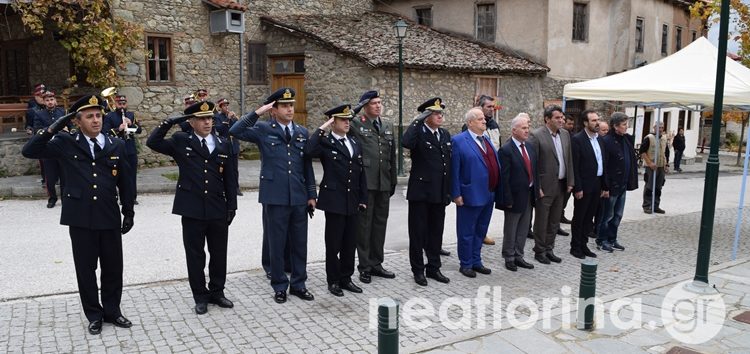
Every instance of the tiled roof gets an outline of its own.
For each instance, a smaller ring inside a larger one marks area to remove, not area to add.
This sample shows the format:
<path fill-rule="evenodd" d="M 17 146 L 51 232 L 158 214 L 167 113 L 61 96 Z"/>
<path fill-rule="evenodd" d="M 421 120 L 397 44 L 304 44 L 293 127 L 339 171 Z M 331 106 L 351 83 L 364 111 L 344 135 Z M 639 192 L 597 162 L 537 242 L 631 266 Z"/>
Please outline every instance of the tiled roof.
<path fill-rule="evenodd" d="M 247 7 L 236 2 L 231 0 L 204 0 L 202 1 L 217 8 L 224 9 L 229 9 L 242 11 L 246 11 Z"/>
<path fill-rule="evenodd" d="M 355 57 L 374 67 L 398 67 L 398 40 L 395 36 L 394 24 L 400 17 L 391 13 L 379 12 L 367 12 L 356 17 L 336 15 L 295 15 L 283 17 L 271 16 L 264 16 L 260 19 L 265 23 L 299 36 L 312 39 L 338 52 Z M 476 42 L 454 35 L 437 31 L 405 19 L 408 27 L 406 36 L 403 40 L 403 59 L 405 68 L 446 70 L 462 72 L 483 73 L 513 73 L 536 74 L 546 73 L 549 68 L 518 56 L 511 55 L 496 47 Z"/>

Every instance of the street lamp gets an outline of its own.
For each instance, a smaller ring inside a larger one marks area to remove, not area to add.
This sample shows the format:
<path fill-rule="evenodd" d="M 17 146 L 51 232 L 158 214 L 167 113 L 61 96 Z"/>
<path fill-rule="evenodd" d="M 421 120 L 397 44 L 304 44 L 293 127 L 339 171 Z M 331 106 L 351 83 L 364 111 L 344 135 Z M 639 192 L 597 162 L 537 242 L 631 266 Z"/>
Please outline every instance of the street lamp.
<path fill-rule="evenodd" d="M 403 135 L 403 83 L 402 79 L 403 73 L 403 59 L 402 55 L 403 43 L 403 38 L 406 36 L 407 24 L 403 19 L 400 19 L 395 22 L 393 27 L 398 41 L 399 69 L 399 122 L 398 133 L 399 137 L 398 144 L 398 176 L 404 176 L 404 165 L 403 148 L 401 143 Z"/>

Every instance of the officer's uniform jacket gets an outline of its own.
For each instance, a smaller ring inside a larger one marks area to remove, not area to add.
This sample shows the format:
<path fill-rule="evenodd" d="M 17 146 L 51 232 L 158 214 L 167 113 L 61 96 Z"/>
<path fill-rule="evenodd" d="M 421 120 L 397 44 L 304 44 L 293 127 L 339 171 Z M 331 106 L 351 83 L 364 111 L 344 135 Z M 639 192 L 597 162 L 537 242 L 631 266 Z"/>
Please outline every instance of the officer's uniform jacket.
<path fill-rule="evenodd" d="M 336 214 L 351 215 L 357 213 L 359 204 L 367 204 L 367 191 L 366 176 L 363 165 L 362 149 L 360 145 L 355 139 L 348 135 L 347 136 L 354 152 L 353 156 L 349 155 L 348 148 L 340 142 L 330 133 L 327 137 L 323 130 L 317 129 L 312 135 L 306 144 L 305 153 L 311 156 L 320 158 L 324 170 L 324 174 L 320 184 L 320 190 L 316 206 L 319 209 Z"/>
<path fill-rule="evenodd" d="M 57 107 L 51 111 L 46 108 L 47 107 L 43 107 L 34 111 L 34 116 L 32 124 L 33 130 L 36 132 L 41 129 L 45 129 L 48 127 L 59 118 L 65 115 L 65 111 L 61 108 Z"/>
<path fill-rule="evenodd" d="M 450 134 L 446 129 L 438 128 L 440 139 L 439 141 L 424 123 L 424 119 L 414 120 L 403 136 L 403 147 L 409 149 L 412 162 L 406 199 L 410 201 L 449 204 L 451 200 L 450 195 L 450 178 L 451 156 L 452 147 Z"/>
<path fill-rule="evenodd" d="M 350 135 L 354 136 L 362 144 L 363 156 L 363 163 L 365 168 L 368 190 L 381 191 L 390 191 L 397 183 L 396 153 L 393 126 L 391 122 L 386 118 L 380 117 L 381 123 L 381 127 L 379 133 L 375 130 L 371 120 L 362 115 L 353 119 L 351 124 Z"/>
<path fill-rule="evenodd" d="M 118 191 L 122 206 L 122 216 L 133 216 L 134 187 L 126 176 L 132 168 L 125 157 L 125 146 L 121 140 L 105 136 L 105 146 L 93 157 L 89 145 L 88 138 L 80 132 L 73 134 L 63 132 L 53 135 L 44 130 L 31 138 L 22 149 L 24 157 L 42 159 L 58 159 L 66 181 L 62 194 L 62 203 L 61 224 L 95 230 L 109 230 L 121 228 L 120 209 L 118 205 Z"/>
<path fill-rule="evenodd" d="M 176 132 L 169 138 L 165 139 L 165 135 L 172 126 L 163 121 L 152 133 L 147 140 L 147 146 L 157 152 L 171 156 L 176 162 L 179 168 L 179 177 L 177 184 L 172 213 L 199 220 L 208 220 L 226 218 L 228 211 L 237 210 L 237 178 L 234 166 L 235 159 L 231 158 L 231 146 L 228 141 L 212 134 L 215 144 L 214 150 L 207 156 L 201 145 L 201 141 L 194 133 Z"/>
<path fill-rule="evenodd" d="M 287 144 L 285 137 L 283 126 L 274 120 L 266 121 L 258 121 L 258 115 L 253 112 L 233 125 L 228 132 L 236 138 L 257 144 L 261 154 L 261 165 L 259 191 L 259 202 L 263 204 L 278 205 L 306 205 L 309 199 L 315 199 L 317 195 L 311 157 L 304 153 L 304 148 L 308 138 L 308 130 L 292 121 L 290 129 L 291 139 Z"/>
<path fill-rule="evenodd" d="M 119 126 L 123 123 L 122 115 L 122 111 L 116 111 L 107 113 L 103 119 L 102 126 L 102 132 L 108 135 L 121 138 L 125 141 L 126 151 L 127 155 L 132 155 L 137 154 L 136 139 L 132 136 L 126 139 L 125 137 L 126 131 L 119 131 Z M 140 134 L 142 130 L 141 126 L 137 122 L 133 112 L 125 111 L 125 117 L 131 120 L 132 124 L 128 127 L 137 129 L 135 133 Z"/>
<path fill-rule="evenodd" d="M 229 133 L 229 129 L 238 121 L 236 120 L 230 119 L 227 115 L 222 112 L 217 112 L 214 116 L 214 130 L 217 135 L 221 137 L 230 141 L 232 146 L 232 152 L 233 156 L 239 155 L 240 149 L 240 145 L 239 140 L 233 137 Z"/>

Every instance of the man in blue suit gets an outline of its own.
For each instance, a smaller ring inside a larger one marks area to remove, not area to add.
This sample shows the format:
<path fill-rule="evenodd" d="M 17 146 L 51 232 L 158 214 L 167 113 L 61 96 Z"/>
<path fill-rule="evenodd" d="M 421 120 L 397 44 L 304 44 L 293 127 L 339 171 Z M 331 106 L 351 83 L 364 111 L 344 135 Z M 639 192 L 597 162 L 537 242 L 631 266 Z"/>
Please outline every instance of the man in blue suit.
<path fill-rule="evenodd" d="M 493 209 L 495 194 L 500 178 L 500 169 L 494 146 L 484 134 L 486 130 L 486 121 L 482 110 L 478 108 L 472 108 L 465 115 L 467 130 L 451 138 L 453 148 L 451 160 L 451 197 L 457 207 L 457 222 L 458 254 L 460 262 L 460 273 L 473 279 L 477 272 L 484 274 L 490 274 L 491 270 L 483 266 L 481 259 L 481 247 L 487 232 Z"/>
<path fill-rule="evenodd" d="M 307 229 L 307 212 L 311 215 L 315 208 L 317 195 L 311 158 L 303 152 L 308 138 L 308 131 L 304 127 L 294 123 L 294 90 L 290 88 L 281 88 L 267 98 L 265 104 L 249 115 L 244 117 L 230 128 L 229 133 L 239 139 L 257 144 L 262 155 L 259 191 L 259 200 L 265 211 L 264 231 L 268 239 L 271 264 L 271 284 L 274 290 L 274 300 L 279 304 L 287 301 L 287 288 L 290 294 L 308 301 L 314 300 L 314 296 L 306 289 Z M 291 261 L 291 281 L 284 272 L 284 250 L 288 240 L 290 245 Z M 268 121 L 258 121 L 259 116 L 270 111 L 273 119 Z"/>
<path fill-rule="evenodd" d="M 531 214 L 531 209 L 539 195 L 539 190 L 537 168 L 537 154 L 532 144 L 525 144 L 529 136 L 529 115 L 520 112 L 511 122 L 512 138 L 500 148 L 499 152 L 501 167 L 501 191 L 498 201 L 498 208 L 504 210 L 504 232 L 502 250 L 505 266 L 508 270 L 516 271 L 518 267 L 531 269 L 535 267 L 523 259 L 525 245 Z"/>

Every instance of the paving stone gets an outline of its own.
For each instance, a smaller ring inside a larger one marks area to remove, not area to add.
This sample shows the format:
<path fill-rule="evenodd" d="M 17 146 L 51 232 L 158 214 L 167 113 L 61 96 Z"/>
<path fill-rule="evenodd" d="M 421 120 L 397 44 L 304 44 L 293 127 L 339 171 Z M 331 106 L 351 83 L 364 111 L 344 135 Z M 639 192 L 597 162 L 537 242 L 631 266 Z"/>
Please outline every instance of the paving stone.
<path fill-rule="evenodd" d="M 669 336 L 665 335 L 662 331 L 654 330 L 640 329 L 633 331 L 620 338 L 623 342 L 631 344 L 637 347 L 655 346 L 655 345 L 667 343 L 672 340 Z"/>
<path fill-rule="evenodd" d="M 508 342 L 522 351 L 530 353 L 546 354 L 563 353 L 566 351 L 564 347 L 554 341 L 543 334 L 533 329 L 523 330 L 513 329 L 506 331 L 501 331 L 499 334 L 500 338 Z"/>
<path fill-rule="evenodd" d="M 577 343 L 587 349 L 595 353 L 620 353 L 635 354 L 646 353 L 646 352 L 637 347 L 614 339 L 606 338 L 600 338 Z"/>
<path fill-rule="evenodd" d="M 486 336 L 482 338 L 481 346 L 477 354 L 505 353 L 510 354 L 519 354 L 523 353 L 522 351 L 503 339 L 496 334 L 494 335 Z"/>

